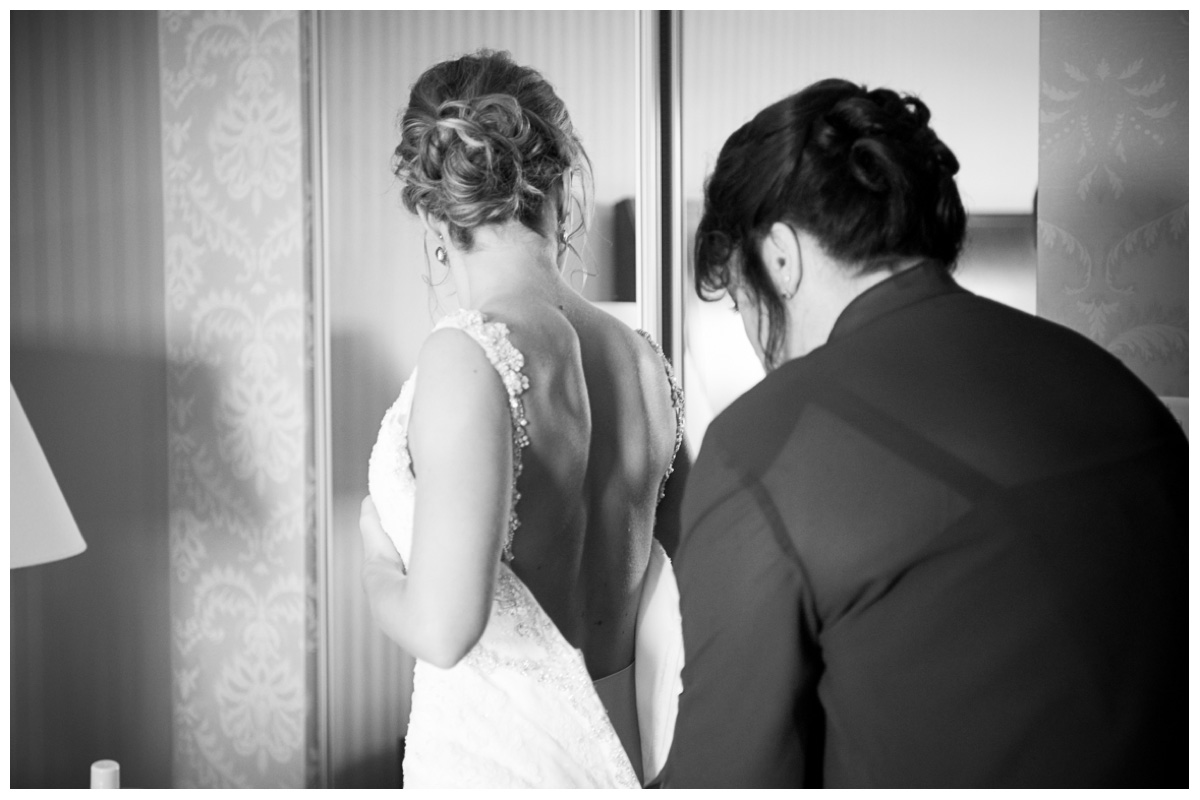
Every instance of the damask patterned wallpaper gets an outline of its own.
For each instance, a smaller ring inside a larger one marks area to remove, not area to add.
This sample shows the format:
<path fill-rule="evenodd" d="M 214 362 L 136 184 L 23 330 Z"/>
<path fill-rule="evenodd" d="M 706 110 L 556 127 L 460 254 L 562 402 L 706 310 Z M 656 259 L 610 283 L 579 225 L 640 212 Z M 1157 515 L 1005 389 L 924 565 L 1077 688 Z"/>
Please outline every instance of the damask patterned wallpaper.
<path fill-rule="evenodd" d="M 1117 355 L 1161 397 L 1188 397 L 1188 11 L 1120 12 L 1072 11 L 1041 13 L 1041 77 L 1038 236 L 1039 253 L 1038 314 L 1077 329 Z M 1186 403 L 1171 403 L 1176 411 L 1186 417 Z"/>
<path fill-rule="evenodd" d="M 160 34 L 168 359 L 170 549 L 174 739 L 173 783 L 177 787 L 304 787 L 314 766 L 315 583 L 308 551 L 312 537 L 311 404 L 303 224 L 304 214 L 302 103 L 298 14 L 294 12 L 165 12 L 160 15 Z"/>

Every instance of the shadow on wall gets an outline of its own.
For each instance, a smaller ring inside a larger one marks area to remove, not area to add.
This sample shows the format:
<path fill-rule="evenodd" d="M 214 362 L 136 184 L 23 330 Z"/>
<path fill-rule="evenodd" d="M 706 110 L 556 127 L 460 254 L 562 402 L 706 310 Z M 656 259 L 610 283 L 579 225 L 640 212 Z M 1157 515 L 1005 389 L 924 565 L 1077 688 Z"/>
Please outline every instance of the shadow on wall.
<path fill-rule="evenodd" d="M 10 572 L 10 787 L 87 788 L 90 763 L 106 757 L 120 762 L 124 786 L 163 788 L 171 786 L 172 741 L 167 480 L 166 366 L 161 357 L 12 345 L 11 378 L 88 546 L 84 553 L 60 562 Z"/>
<path fill-rule="evenodd" d="M 373 753 L 347 763 L 340 764 L 333 774 L 332 786 L 338 788 L 369 788 L 386 789 L 403 788 L 401 764 L 403 756 L 403 739 L 399 739 L 390 752 L 383 750 Z"/>
<path fill-rule="evenodd" d="M 1187 11 L 1041 11 L 1040 96 L 1038 246 L 1038 309 L 1041 316 L 1075 329 L 1118 357 L 1158 395 L 1185 399 L 1189 392 L 1189 20 Z"/>
<path fill-rule="evenodd" d="M 379 631 L 370 613 L 361 579 L 362 553 L 358 522 L 361 501 L 367 493 L 367 464 L 384 413 L 394 402 L 407 375 L 407 365 L 390 364 L 385 350 L 369 331 L 338 327 L 331 332 L 331 455 L 333 504 L 329 575 L 330 657 L 330 730 L 333 755 L 331 769 L 333 788 L 394 788 L 400 785 L 401 764 L 397 744 L 407 729 L 413 660 Z"/>

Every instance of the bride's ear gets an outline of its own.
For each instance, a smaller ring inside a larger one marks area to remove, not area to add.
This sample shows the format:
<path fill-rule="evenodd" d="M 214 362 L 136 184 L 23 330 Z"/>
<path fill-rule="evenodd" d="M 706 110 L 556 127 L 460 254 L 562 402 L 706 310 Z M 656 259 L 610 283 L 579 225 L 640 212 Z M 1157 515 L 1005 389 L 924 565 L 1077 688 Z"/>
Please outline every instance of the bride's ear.
<path fill-rule="evenodd" d="M 784 223 L 778 222 L 773 224 L 760 244 L 760 254 L 763 264 L 779 295 L 785 300 L 790 300 L 796 293 L 803 278 L 803 266 L 799 240 L 794 228 Z"/>
<path fill-rule="evenodd" d="M 439 239 L 444 238 L 444 223 L 440 223 L 429 215 L 426 209 L 418 208 L 417 213 L 428 233 Z"/>

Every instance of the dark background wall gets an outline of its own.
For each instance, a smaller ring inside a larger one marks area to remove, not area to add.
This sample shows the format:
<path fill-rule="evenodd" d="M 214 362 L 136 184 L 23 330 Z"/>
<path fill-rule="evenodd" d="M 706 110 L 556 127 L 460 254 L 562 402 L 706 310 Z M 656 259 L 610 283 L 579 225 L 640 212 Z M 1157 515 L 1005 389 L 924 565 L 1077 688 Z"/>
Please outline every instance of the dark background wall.
<path fill-rule="evenodd" d="M 10 17 L 11 71 L 11 248 L 10 252 L 11 378 L 87 543 L 87 551 L 68 560 L 10 572 L 10 787 L 87 788 L 92 761 L 109 757 L 122 763 L 122 785 L 151 788 L 171 785 L 171 699 L 167 496 L 166 373 L 157 18 L 155 13 L 13 12 Z"/>

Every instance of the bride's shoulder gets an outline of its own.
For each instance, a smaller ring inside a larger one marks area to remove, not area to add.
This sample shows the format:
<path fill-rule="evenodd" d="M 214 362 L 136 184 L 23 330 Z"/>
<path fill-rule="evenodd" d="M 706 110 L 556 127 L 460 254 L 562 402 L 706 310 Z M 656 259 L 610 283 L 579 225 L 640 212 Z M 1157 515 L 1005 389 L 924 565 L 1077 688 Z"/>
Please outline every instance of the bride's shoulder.
<path fill-rule="evenodd" d="M 480 334 L 481 330 L 468 325 L 448 324 L 438 324 L 421 345 L 417 360 L 417 367 L 420 377 L 418 393 L 427 396 L 441 394 L 451 395 L 477 388 L 484 388 L 496 382 L 496 376 L 491 357 Z"/>
<path fill-rule="evenodd" d="M 524 373 L 525 356 L 513 343 L 508 322 L 478 310 L 460 310 L 441 319 L 424 342 L 418 357 L 418 369 L 421 375 L 421 387 L 425 385 L 431 372 L 437 372 L 434 379 L 445 392 L 467 391 L 493 383 L 498 375 L 504 393 L 513 399 L 529 387 L 528 380 Z"/>
<path fill-rule="evenodd" d="M 413 394 L 408 439 L 414 462 L 428 464 L 434 448 L 446 447 L 450 441 L 470 441 L 481 449 L 486 442 L 506 440 L 511 436 L 509 417 L 510 396 L 506 384 L 477 340 L 464 329 L 452 326 L 437 327 L 426 339 L 418 353 L 415 387 Z"/>

